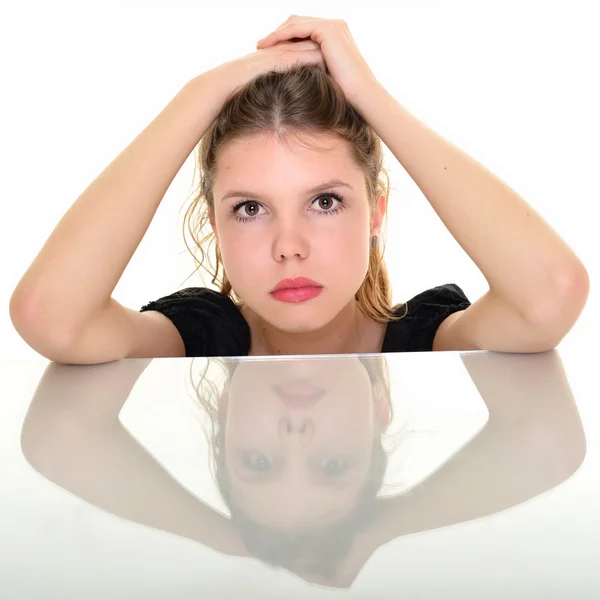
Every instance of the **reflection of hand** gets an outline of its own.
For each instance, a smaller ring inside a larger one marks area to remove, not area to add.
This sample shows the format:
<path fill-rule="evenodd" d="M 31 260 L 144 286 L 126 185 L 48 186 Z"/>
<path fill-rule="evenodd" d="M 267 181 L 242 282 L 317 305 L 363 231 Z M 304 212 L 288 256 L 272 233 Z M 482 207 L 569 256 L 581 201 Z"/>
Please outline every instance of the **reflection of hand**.
<path fill-rule="evenodd" d="M 349 30 L 347 23 L 339 18 L 334 20 L 292 15 L 282 25 L 257 43 L 257 48 L 268 48 L 287 40 L 309 38 L 319 44 L 327 67 L 335 81 L 341 86 L 344 93 L 350 102 L 364 94 L 365 86 L 371 84 L 376 81 L 375 77 L 358 48 Z"/>

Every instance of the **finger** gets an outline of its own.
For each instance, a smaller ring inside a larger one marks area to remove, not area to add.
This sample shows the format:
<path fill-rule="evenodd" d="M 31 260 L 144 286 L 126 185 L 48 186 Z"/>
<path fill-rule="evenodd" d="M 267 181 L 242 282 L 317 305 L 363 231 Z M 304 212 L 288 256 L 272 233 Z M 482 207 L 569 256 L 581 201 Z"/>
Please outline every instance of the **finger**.
<path fill-rule="evenodd" d="M 277 48 L 296 51 L 309 50 L 320 50 L 320 45 L 312 40 L 302 40 L 295 42 L 281 42 L 277 44 L 272 45 L 266 48 L 259 48 L 257 44 L 257 51 L 273 49 Z"/>
<path fill-rule="evenodd" d="M 320 49 L 320 45 L 312 40 L 303 40 L 295 42 L 282 42 L 276 45 L 277 47 L 284 48 L 292 50 L 316 50 Z"/>
<path fill-rule="evenodd" d="M 295 65 L 310 64 L 318 65 L 326 69 L 326 64 L 323 56 L 320 50 L 307 50 L 309 51 L 293 52 L 288 52 L 282 56 L 277 68 L 284 70 L 288 67 Z"/>
<path fill-rule="evenodd" d="M 304 21 L 312 19 L 312 17 L 307 16 L 291 15 L 291 16 L 287 18 L 284 22 L 279 25 L 276 29 L 279 29 L 284 26 L 291 22 Z"/>
<path fill-rule="evenodd" d="M 257 42 L 257 48 L 263 48 L 294 38 L 309 38 L 320 44 L 324 38 L 321 29 L 316 24 L 314 20 L 309 21 L 295 22 L 283 26 Z"/>
<path fill-rule="evenodd" d="M 280 29 L 289 23 L 291 19 L 292 18 L 288 18 L 275 29 L 278 30 Z"/>

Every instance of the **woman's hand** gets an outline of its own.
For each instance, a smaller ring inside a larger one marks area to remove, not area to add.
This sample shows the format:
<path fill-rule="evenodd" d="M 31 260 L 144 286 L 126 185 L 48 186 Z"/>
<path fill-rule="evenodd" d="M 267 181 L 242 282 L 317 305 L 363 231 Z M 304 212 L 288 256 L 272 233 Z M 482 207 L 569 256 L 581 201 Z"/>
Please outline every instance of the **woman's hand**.
<path fill-rule="evenodd" d="M 287 41 L 258 50 L 252 53 L 227 62 L 207 72 L 221 91 L 224 99 L 237 89 L 261 74 L 271 71 L 283 71 L 294 65 L 315 64 L 325 68 L 325 63 L 320 46 L 317 42 L 308 39 L 300 41 Z"/>
<path fill-rule="evenodd" d="M 355 105 L 360 97 L 365 91 L 365 86 L 377 83 L 376 78 L 361 54 L 353 39 L 346 22 L 340 19 L 332 20 L 292 15 L 278 28 L 257 43 L 257 49 L 264 49 L 277 47 L 280 43 L 294 39 L 303 39 L 307 38 L 319 44 L 327 68 L 336 82 L 340 85 L 347 99 Z"/>

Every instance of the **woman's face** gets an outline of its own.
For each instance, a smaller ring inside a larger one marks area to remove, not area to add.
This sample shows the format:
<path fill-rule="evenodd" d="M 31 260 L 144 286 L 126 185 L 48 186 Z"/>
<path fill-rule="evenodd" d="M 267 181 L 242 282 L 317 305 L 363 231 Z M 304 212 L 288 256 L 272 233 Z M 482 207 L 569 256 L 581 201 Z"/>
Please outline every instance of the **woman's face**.
<path fill-rule="evenodd" d="M 220 421 L 224 430 L 225 465 L 232 498 L 248 516 L 261 523 L 284 531 L 294 531 L 319 526 L 342 518 L 351 512 L 369 474 L 374 436 L 382 432 L 389 420 L 389 405 L 386 399 L 373 397 L 372 386 L 366 369 L 355 356 L 323 359 L 293 359 L 282 361 L 241 361 L 233 375 L 228 396 L 224 397 L 220 406 Z"/>
<path fill-rule="evenodd" d="M 320 149 L 309 149 L 291 138 L 286 143 L 279 141 L 275 135 L 261 134 L 229 142 L 220 149 L 217 160 L 218 166 L 214 184 L 214 218 L 211 222 L 217 237 L 225 270 L 234 290 L 256 314 L 282 331 L 303 332 L 316 330 L 328 324 L 353 299 L 367 272 L 371 232 L 371 215 L 364 174 L 352 161 L 347 141 L 331 135 L 315 134 L 301 138 Z M 284 278 L 307 277 L 322 286 L 321 294 L 306 301 L 290 303 L 274 297 L 270 292 Z M 377 228 L 381 221 L 382 199 L 373 215 L 373 226 Z M 339 181 L 315 190 L 333 180 Z"/>

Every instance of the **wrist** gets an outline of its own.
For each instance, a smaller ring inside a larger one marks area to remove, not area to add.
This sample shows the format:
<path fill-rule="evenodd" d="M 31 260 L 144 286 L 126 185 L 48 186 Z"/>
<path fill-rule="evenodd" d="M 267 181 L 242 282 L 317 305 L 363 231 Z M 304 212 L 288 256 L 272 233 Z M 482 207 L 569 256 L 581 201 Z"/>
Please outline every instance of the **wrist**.
<path fill-rule="evenodd" d="M 212 120 L 216 119 L 222 108 L 230 92 L 230 84 L 228 87 L 226 76 L 220 69 L 222 67 L 216 67 L 200 74 L 190 79 L 184 87 L 185 93 L 188 93 L 196 98 L 199 106 L 204 110 L 209 110 Z"/>

